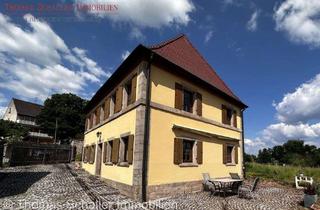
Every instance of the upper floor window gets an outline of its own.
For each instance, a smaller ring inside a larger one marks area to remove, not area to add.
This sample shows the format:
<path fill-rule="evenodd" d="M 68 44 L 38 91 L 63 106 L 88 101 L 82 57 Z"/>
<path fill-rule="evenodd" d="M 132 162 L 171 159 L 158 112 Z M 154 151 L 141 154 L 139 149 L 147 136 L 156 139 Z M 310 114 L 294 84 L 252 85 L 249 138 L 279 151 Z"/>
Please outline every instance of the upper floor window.
<path fill-rule="evenodd" d="M 131 98 L 132 90 L 132 86 L 131 79 L 129 82 L 125 84 L 126 97 L 126 101 L 127 105 L 131 104 Z"/>
<path fill-rule="evenodd" d="M 193 113 L 193 109 L 194 99 L 194 93 L 191 93 L 193 92 L 187 90 L 183 90 L 183 110 L 189 112 Z"/>
<path fill-rule="evenodd" d="M 225 106 L 226 105 L 222 105 L 222 123 L 228 125 L 235 127 L 237 127 L 237 114 L 236 110 L 233 109 L 233 108 Z"/>
<path fill-rule="evenodd" d="M 186 88 L 182 87 L 183 86 L 177 83 L 175 85 L 175 108 L 178 109 L 188 112 L 196 114 L 200 116 L 202 116 L 202 98 L 201 94 L 194 91 L 191 91 Z"/>

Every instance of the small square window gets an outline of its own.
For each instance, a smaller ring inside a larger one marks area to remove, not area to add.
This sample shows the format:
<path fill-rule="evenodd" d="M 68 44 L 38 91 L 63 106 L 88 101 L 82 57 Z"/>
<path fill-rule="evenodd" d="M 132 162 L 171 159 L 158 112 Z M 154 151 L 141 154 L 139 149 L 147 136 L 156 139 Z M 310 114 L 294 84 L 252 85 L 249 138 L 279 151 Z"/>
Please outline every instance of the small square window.
<path fill-rule="evenodd" d="M 192 114 L 193 110 L 193 104 L 194 100 L 193 97 L 193 93 L 187 90 L 184 90 L 183 99 L 184 99 L 183 102 L 183 110 L 189 112 L 191 112 Z"/>

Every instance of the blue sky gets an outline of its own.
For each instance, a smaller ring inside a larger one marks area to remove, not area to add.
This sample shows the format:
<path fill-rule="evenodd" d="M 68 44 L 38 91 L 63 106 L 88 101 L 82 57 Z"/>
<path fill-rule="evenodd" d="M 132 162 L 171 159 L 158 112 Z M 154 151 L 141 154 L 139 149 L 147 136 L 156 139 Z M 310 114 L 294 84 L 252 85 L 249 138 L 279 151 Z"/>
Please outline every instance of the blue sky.
<path fill-rule="evenodd" d="M 284 142 L 287 139 L 294 138 L 305 139 L 309 143 L 320 145 L 320 78 L 319 74 L 320 64 L 319 60 L 320 32 L 320 2 L 316 0 L 285 0 L 281 1 L 263 0 L 203 0 L 199 1 L 183 0 L 172 1 L 126 0 L 116 0 L 112 1 L 99 1 L 117 6 L 116 11 L 97 13 L 93 11 L 44 12 L 40 14 L 35 10 L 19 11 L 7 8 L 9 1 L 1 1 L 0 20 L 0 70 L 0 110 L 4 111 L 6 105 L 13 96 L 40 103 L 50 94 L 58 92 L 72 92 L 89 99 L 120 64 L 123 58 L 140 43 L 147 45 L 157 43 L 182 33 L 186 34 L 191 41 L 229 86 L 250 107 L 245 113 L 245 133 L 247 152 L 256 153 L 258 149 Z M 77 0 L 76 3 L 89 3 L 93 5 L 95 1 Z M 28 1 L 24 4 L 37 6 L 37 1 Z M 31 21 L 42 17 L 46 18 L 47 22 Z M 24 1 L 10 1 L 11 6 L 15 3 L 20 6 Z M 54 1 L 41 1 L 45 4 L 54 5 Z M 59 17 L 54 21 L 48 17 Z M 60 1 L 64 4 L 73 2 Z"/>

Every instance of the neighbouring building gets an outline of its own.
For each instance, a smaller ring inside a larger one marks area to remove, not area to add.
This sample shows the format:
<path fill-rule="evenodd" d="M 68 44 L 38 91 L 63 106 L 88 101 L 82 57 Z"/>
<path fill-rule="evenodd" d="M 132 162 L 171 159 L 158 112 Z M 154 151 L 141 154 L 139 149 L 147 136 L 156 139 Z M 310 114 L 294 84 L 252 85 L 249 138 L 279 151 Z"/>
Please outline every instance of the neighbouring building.
<path fill-rule="evenodd" d="M 53 143 L 54 141 L 53 137 L 48 135 L 48 134 L 41 132 L 38 125 L 36 123 L 36 117 L 41 111 L 43 107 L 42 105 L 37 104 L 25 101 L 19 99 L 13 98 L 10 102 L 4 114 L 3 119 L 6 120 L 22 124 L 28 126 L 30 130 L 29 129 L 28 135 L 24 137 L 24 141 L 27 141 L 37 143 Z"/>
<path fill-rule="evenodd" d="M 211 177 L 229 177 L 230 172 L 237 173 L 243 176 L 243 112 L 247 107 L 230 89 L 221 79 L 214 70 L 193 46 L 186 36 L 182 35 L 175 38 L 150 47 L 139 45 L 135 49 L 91 99 L 86 108 L 87 113 L 84 142 L 83 168 L 90 173 L 100 177 L 123 193 L 137 200 L 143 201 L 168 196 L 179 193 L 198 191 L 202 189 L 202 173 L 210 173 Z"/>

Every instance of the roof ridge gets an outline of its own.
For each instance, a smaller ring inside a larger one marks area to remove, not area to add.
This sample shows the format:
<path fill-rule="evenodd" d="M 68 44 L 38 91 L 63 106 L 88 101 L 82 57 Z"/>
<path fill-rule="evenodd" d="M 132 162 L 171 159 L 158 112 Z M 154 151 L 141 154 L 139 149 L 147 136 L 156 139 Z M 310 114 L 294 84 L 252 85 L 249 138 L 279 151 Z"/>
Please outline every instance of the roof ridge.
<path fill-rule="evenodd" d="M 183 37 L 185 37 L 185 34 L 182 33 L 174 37 L 164 41 L 157 44 L 152 45 L 148 46 L 148 48 L 153 49 L 157 49 L 167 45 Z"/>
<path fill-rule="evenodd" d="M 221 81 L 224 85 L 232 94 L 234 96 L 238 98 L 234 93 L 224 81 L 217 73 L 216 71 L 207 61 L 202 55 L 193 45 L 187 37 L 186 39 L 187 41 L 190 45 L 196 52 L 201 58 L 205 63 L 211 70 L 211 72 L 215 74 Z"/>
<path fill-rule="evenodd" d="M 19 101 L 31 104 L 43 107 L 43 105 L 32 102 L 27 101 L 19 99 L 13 97 L 12 100 L 14 101 L 16 101 L 14 100 Z"/>

